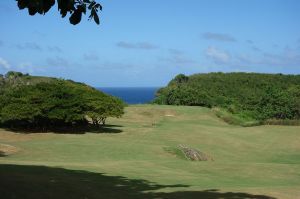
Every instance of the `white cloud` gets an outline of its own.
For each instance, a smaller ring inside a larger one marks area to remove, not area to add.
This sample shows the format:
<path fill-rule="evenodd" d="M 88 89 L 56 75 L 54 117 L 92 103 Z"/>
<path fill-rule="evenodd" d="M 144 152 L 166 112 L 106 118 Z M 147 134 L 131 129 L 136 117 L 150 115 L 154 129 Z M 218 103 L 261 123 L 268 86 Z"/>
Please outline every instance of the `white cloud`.
<path fill-rule="evenodd" d="M 34 42 L 27 42 L 23 44 L 20 43 L 15 46 L 20 50 L 32 50 L 41 51 L 43 50 L 41 46 L 38 44 Z"/>
<path fill-rule="evenodd" d="M 5 61 L 5 59 L 0 57 L 0 67 L 4 68 L 5 69 L 10 69 L 11 66 L 10 65 L 6 59 Z"/>
<path fill-rule="evenodd" d="M 231 57 L 230 54 L 215 47 L 211 46 L 207 48 L 205 52 L 206 57 L 207 57 L 212 60 L 216 63 L 218 64 L 222 64 L 227 63 L 231 61 Z"/>

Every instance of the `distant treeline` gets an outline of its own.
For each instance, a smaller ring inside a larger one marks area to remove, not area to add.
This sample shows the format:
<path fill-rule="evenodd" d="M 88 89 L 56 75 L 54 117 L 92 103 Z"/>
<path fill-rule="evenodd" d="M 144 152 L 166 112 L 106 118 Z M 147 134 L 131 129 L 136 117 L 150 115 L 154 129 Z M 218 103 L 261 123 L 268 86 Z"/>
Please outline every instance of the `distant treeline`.
<path fill-rule="evenodd" d="M 112 96 L 108 95 L 82 83 L 78 83 L 70 80 L 66 80 L 44 77 L 40 77 L 32 76 L 18 72 L 9 72 L 5 75 L 0 75 L 0 125 L 4 127 L 19 128 L 19 127 L 28 128 L 39 128 L 48 129 L 60 127 L 89 125 L 90 124 L 94 125 L 105 124 L 106 117 L 120 117 L 124 112 L 124 103 L 119 99 Z"/>
<path fill-rule="evenodd" d="M 300 120 L 300 75 L 267 74 L 249 73 L 210 73 L 208 74 L 198 74 L 187 76 L 182 74 L 178 75 L 165 87 L 158 90 L 154 103 L 160 104 L 198 106 L 211 107 L 217 107 L 241 118 L 259 121 L 260 123 L 272 120 Z"/>

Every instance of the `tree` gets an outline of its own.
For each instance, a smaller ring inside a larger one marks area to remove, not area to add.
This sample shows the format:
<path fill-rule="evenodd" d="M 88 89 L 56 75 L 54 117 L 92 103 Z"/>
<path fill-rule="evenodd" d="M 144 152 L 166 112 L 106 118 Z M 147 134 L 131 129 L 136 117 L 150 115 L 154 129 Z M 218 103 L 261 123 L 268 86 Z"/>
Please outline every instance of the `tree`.
<path fill-rule="evenodd" d="M 88 126 L 90 119 L 96 127 L 100 124 L 105 125 L 105 122 L 108 117 L 121 117 L 124 113 L 124 104 L 120 99 L 106 94 L 82 83 L 79 83 L 67 80 L 51 79 L 47 78 L 40 82 L 38 82 L 41 77 L 36 78 L 31 75 L 31 85 L 21 80 L 20 83 L 14 84 L 6 83 L 8 84 L 0 87 L 0 125 L 12 128 L 47 129 L 82 126 Z M 25 76 L 20 76 L 19 79 L 28 78 Z M 1 90 L 4 86 L 6 89 Z"/>
<path fill-rule="evenodd" d="M 29 15 L 34 15 L 38 13 L 43 15 L 47 13 L 55 4 L 57 1 L 58 9 L 63 19 L 69 12 L 71 15 L 69 18 L 70 23 L 74 25 L 80 23 L 82 16 L 82 14 L 86 14 L 87 10 L 89 10 L 90 11 L 89 20 L 94 19 L 95 23 L 99 25 L 100 24 L 100 20 L 97 14 L 99 10 L 102 10 L 102 6 L 98 3 L 93 0 L 16 0 L 19 8 L 21 10 L 27 8 L 29 13 Z"/>

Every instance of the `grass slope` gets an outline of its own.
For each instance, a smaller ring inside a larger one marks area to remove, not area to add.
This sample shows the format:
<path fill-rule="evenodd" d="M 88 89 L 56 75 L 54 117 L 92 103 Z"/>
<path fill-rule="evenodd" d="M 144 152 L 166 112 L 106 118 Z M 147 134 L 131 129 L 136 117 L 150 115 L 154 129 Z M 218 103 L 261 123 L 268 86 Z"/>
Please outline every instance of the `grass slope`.
<path fill-rule="evenodd" d="M 18 152 L 12 155 L 0 157 L 0 198 L 104 198 L 191 198 L 234 199 L 251 198 L 278 198 L 289 199 L 300 198 L 300 127 L 290 126 L 262 126 L 245 128 L 226 124 L 218 118 L 209 108 L 141 105 L 127 107 L 125 116 L 120 119 L 110 119 L 108 123 L 113 131 L 108 129 L 108 132 L 121 132 L 116 133 L 54 134 L 22 134 L 0 130 L 0 143 L 14 146 L 18 148 Z M 214 161 L 206 162 L 194 162 L 188 161 L 171 151 L 179 144 L 184 144 L 202 151 L 213 157 Z"/>

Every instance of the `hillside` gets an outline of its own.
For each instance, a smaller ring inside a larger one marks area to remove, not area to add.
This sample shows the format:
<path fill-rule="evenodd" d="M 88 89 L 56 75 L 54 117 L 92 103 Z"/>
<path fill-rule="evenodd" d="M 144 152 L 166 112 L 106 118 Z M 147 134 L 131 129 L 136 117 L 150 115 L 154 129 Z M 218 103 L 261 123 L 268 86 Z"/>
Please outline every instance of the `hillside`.
<path fill-rule="evenodd" d="M 157 96 L 154 102 L 158 104 L 177 105 L 202 106 L 211 108 L 216 107 L 223 109 L 236 116 L 248 120 L 255 120 L 261 123 L 270 120 L 299 120 L 300 116 L 300 75 L 267 74 L 249 73 L 211 73 L 207 74 L 198 74 L 187 76 L 181 74 L 176 76 L 166 87 L 162 88 L 157 92 Z"/>
<path fill-rule="evenodd" d="M 28 74 L 24 74 L 20 72 L 11 71 L 2 76 L 0 73 L 0 89 L 2 89 L 8 87 L 15 87 L 19 85 L 33 85 L 42 82 L 50 82 L 54 80 L 55 80 L 55 78 L 39 76 L 32 76 Z"/>
<path fill-rule="evenodd" d="M 300 159 L 299 155 L 300 147 L 300 127 L 282 126 L 262 126 L 245 128 L 226 124 L 212 113 L 210 109 L 201 107 L 144 105 L 126 107 L 124 116 L 118 119 L 114 118 L 108 119 L 107 126 L 102 133 L 68 134 L 38 133 L 22 134 L 0 129 L 0 143 L 4 145 L 10 145 L 17 148 L 19 152 L 6 156 L 0 157 L 0 198 L 45 199 L 55 198 L 94 199 L 120 198 L 125 199 L 157 198 L 166 199 L 242 199 L 246 198 L 261 199 L 296 199 L 300 194 Z M 175 151 L 180 143 L 198 149 L 212 157 L 214 161 L 198 162 L 188 161 Z"/>

